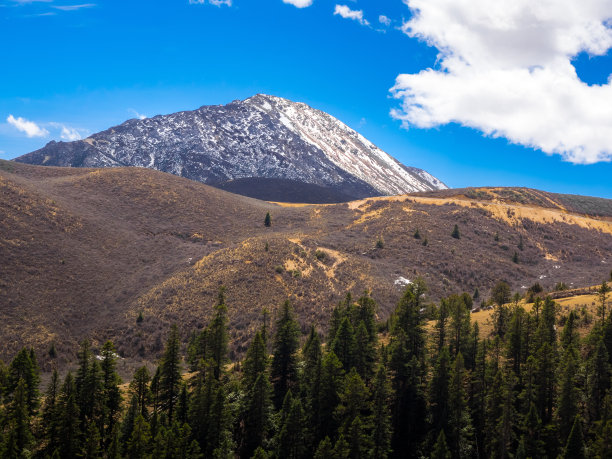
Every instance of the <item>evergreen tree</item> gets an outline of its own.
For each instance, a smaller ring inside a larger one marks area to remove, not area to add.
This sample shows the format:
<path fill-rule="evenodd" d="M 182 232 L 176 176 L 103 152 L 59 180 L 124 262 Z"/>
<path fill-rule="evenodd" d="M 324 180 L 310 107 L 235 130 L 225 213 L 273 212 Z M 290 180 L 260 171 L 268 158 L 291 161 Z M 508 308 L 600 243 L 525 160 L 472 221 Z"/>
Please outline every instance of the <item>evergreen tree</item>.
<path fill-rule="evenodd" d="M 266 227 L 270 227 L 271 225 L 271 216 L 269 212 L 267 212 L 264 220 L 264 224 Z"/>
<path fill-rule="evenodd" d="M 354 329 L 348 317 L 344 317 L 336 334 L 334 340 L 331 344 L 331 348 L 342 364 L 345 371 L 349 371 L 355 364 L 355 357 L 357 349 L 357 344 Z"/>
<path fill-rule="evenodd" d="M 252 387 L 257 377 L 267 369 L 268 362 L 268 358 L 262 333 L 258 331 L 247 351 L 242 367 L 242 381 L 243 387 L 247 390 Z"/>
<path fill-rule="evenodd" d="M 149 420 L 149 410 L 148 410 L 151 400 L 152 394 L 149 385 L 151 379 L 150 374 L 146 366 L 143 366 L 137 369 L 129 385 L 129 394 L 136 397 L 137 403 L 139 408 L 138 412 L 145 420 Z"/>
<path fill-rule="evenodd" d="M 299 346 L 299 326 L 294 318 L 292 309 L 288 300 L 282 306 L 279 317 L 276 324 L 276 333 L 274 339 L 270 376 L 274 389 L 275 405 L 279 407 L 288 389 L 294 388 L 298 377 L 297 357 L 296 353 Z"/>
<path fill-rule="evenodd" d="M 176 325 L 172 325 L 160 366 L 159 393 L 159 398 L 161 407 L 167 414 L 169 422 L 172 422 L 176 405 L 179 395 L 181 381 L 180 364 L 180 342 L 179 333 Z"/>
<path fill-rule="evenodd" d="M 455 224 L 453 230 L 451 234 L 452 237 L 456 239 L 460 239 L 460 232 L 457 224 Z"/>
<path fill-rule="evenodd" d="M 306 442 L 305 433 L 303 428 L 304 412 L 300 400 L 297 398 L 291 400 L 289 408 L 285 415 L 279 432 L 277 445 L 278 451 L 277 456 L 289 459 L 299 459 L 307 456 L 306 451 Z M 286 392 L 289 397 L 291 392 Z"/>
<path fill-rule="evenodd" d="M 58 404 L 60 424 L 58 431 L 59 443 L 58 450 L 61 457 L 67 459 L 76 458 L 80 451 L 80 433 L 79 408 L 77 404 L 77 392 L 76 385 L 71 373 L 68 373 L 63 383 L 59 398 Z"/>
<path fill-rule="evenodd" d="M 354 368 L 345 376 L 342 386 L 342 390 L 340 394 L 340 403 L 336 410 L 335 414 L 341 427 L 343 433 L 348 437 L 348 429 L 352 421 L 359 416 L 367 416 L 370 408 L 368 400 L 369 398 L 369 391 L 364 382 Z"/>
<path fill-rule="evenodd" d="M 228 343 L 228 312 L 225 303 L 225 287 L 221 287 L 219 291 L 218 302 L 215 308 L 215 314 L 208 328 L 207 337 L 207 350 L 210 354 L 209 357 L 213 363 L 213 370 L 215 379 L 219 380 L 224 366 L 227 361 Z"/>
<path fill-rule="evenodd" d="M 81 457 L 89 459 L 96 459 L 100 457 L 101 448 L 100 445 L 101 440 L 99 431 L 97 426 L 95 422 L 89 420 L 85 434 L 83 448 L 81 453 Z"/>
<path fill-rule="evenodd" d="M 327 436 L 334 437 L 337 425 L 334 415 L 340 400 L 338 395 L 342 385 L 344 374 L 341 363 L 337 356 L 331 351 L 325 355 L 322 362 L 320 388 L 319 389 L 318 401 L 319 407 L 318 432 L 316 438 L 320 440 Z"/>
<path fill-rule="evenodd" d="M 376 458 L 385 459 L 391 451 L 391 441 L 392 431 L 390 409 L 391 388 L 387 378 L 387 373 L 385 367 L 381 364 L 378 368 L 374 382 L 373 394 L 372 413 L 373 428 L 372 437 L 373 446 L 372 451 L 372 456 Z"/>
<path fill-rule="evenodd" d="M 27 401 L 27 406 L 30 417 L 35 415 L 39 404 L 39 395 L 38 386 L 40 382 L 40 373 L 33 349 L 28 350 L 23 348 L 15 357 L 9 365 L 7 379 L 5 386 L 5 391 L 9 396 L 15 393 L 18 383 L 23 379 L 25 386 Z"/>
<path fill-rule="evenodd" d="M 429 398 L 431 422 L 431 426 L 435 433 L 443 429 L 448 430 L 449 399 L 450 363 L 450 358 L 448 349 L 445 345 L 440 352 L 433 369 L 433 373 L 429 390 Z"/>
<path fill-rule="evenodd" d="M 7 442 L 10 446 L 8 456 L 17 455 L 14 457 L 21 457 L 28 450 L 33 439 L 30 429 L 30 417 L 28 405 L 28 390 L 26 382 L 22 377 L 17 384 L 9 408 L 7 423 L 9 427 L 9 441 Z"/>
<path fill-rule="evenodd" d="M 268 436 L 270 425 L 270 418 L 272 410 L 271 399 L 272 388 L 266 373 L 264 372 L 259 375 L 248 394 L 242 439 L 243 443 L 241 448 L 243 457 L 250 457 L 257 448 L 263 445 Z"/>
<path fill-rule="evenodd" d="M 556 413 L 558 424 L 558 429 L 560 437 L 562 441 L 568 437 L 574 423 L 575 418 L 578 413 L 578 391 L 576 385 L 577 364 L 573 348 L 570 347 L 565 353 L 561 369 L 558 400 Z"/>
<path fill-rule="evenodd" d="M 101 392 L 102 416 L 100 428 L 102 436 L 102 443 L 105 449 L 110 444 L 111 438 L 111 434 L 120 414 L 121 402 L 121 395 L 119 387 L 121 380 L 116 371 L 116 355 L 114 345 L 109 341 L 104 344 L 101 354 L 102 356 L 101 366 L 102 380 L 101 382 L 102 388 Z"/>
<path fill-rule="evenodd" d="M 583 436 L 582 427 L 580 418 L 576 416 L 562 456 L 563 459 L 582 459 L 586 458 L 585 450 L 585 446 Z"/>
<path fill-rule="evenodd" d="M 450 378 L 448 393 L 449 397 L 448 402 L 448 421 L 449 443 L 451 451 L 454 457 L 463 458 L 467 458 L 471 457 L 473 447 L 472 443 L 473 439 L 473 432 L 470 414 L 468 409 L 467 394 L 465 388 L 467 383 L 462 355 L 460 352 L 456 358 Z"/>
<path fill-rule="evenodd" d="M 151 440 L 149 423 L 140 415 L 137 415 L 134 424 L 134 428 L 127 445 L 127 450 L 129 458 L 135 458 L 142 459 L 150 457 L 149 453 Z"/>
<path fill-rule="evenodd" d="M 325 437 L 319 444 L 314 455 L 314 459 L 333 459 L 335 458 L 334 454 L 334 450 L 333 446 L 329 437 Z"/>
<path fill-rule="evenodd" d="M 59 443 L 59 435 L 58 433 L 60 421 L 58 400 L 60 391 L 59 382 L 59 376 L 57 370 L 54 368 L 51 379 L 44 397 L 44 404 L 42 410 L 42 417 L 43 435 L 46 444 L 44 450 L 46 455 L 51 456 L 58 447 Z"/>
<path fill-rule="evenodd" d="M 542 428 L 541 421 L 537 413 L 535 405 L 531 403 L 529 411 L 524 420 L 523 429 L 524 434 L 522 440 L 526 458 L 531 457 L 531 458 L 544 457 L 544 445 L 541 440 L 542 432 Z"/>
<path fill-rule="evenodd" d="M 440 430 L 438 437 L 431 454 L 429 459 L 451 459 L 452 456 L 447 444 L 445 435 L 444 430 Z"/>

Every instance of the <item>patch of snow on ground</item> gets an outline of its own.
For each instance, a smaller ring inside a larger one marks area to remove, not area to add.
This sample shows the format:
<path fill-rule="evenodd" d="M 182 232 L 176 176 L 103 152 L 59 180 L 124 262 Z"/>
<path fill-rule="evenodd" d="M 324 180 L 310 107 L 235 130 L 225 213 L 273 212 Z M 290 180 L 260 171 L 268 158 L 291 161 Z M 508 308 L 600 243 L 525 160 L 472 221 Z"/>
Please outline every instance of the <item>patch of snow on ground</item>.
<path fill-rule="evenodd" d="M 412 284 L 412 281 L 404 277 L 401 276 L 397 278 L 394 283 L 396 285 L 402 286 L 406 286 Z"/>

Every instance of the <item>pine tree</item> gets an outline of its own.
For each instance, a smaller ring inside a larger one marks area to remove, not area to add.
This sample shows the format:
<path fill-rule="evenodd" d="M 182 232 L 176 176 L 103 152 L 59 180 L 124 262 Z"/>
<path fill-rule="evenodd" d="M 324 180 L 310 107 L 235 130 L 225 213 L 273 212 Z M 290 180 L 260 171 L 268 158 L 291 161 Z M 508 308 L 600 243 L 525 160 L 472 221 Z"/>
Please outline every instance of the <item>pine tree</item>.
<path fill-rule="evenodd" d="M 331 344 L 331 348 L 342 364 L 345 371 L 349 371 L 354 366 L 357 344 L 354 329 L 348 317 L 344 317 L 332 343 Z"/>
<path fill-rule="evenodd" d="M 15 389 L 11 403 L 10 403 L 7 422 L 9 427 L 9 440 L 7 443 L 12 445 L 12 453 L 16 453 L 17 457 L 21 457 L 30 446 L 33 440 L 30 428 L 30 416 L 28 406 L 28 391 L 26 382 L 22 377 L 19 381 Z M 9 457 L 12 455 L 9 452 Z"/>
<path fill-rule="evenodd" d="M 110 444 L 111 436 L 114 426 L 118 420 L 120 412 L 122 399 L 119 387 L 121 380 L 116 371 L 116 357 L 114 345 L 109 341 L 104 344 L 101 352 L 102 356 L 101 369 L 102 377 L 101 400 L 103 415 L 101 424 L 102 442 L 105 449 Z"/>
<path fill-rule="evenodd" d="M 95 422 L 89 420 L 85 434 L 83 448 L 81 453 L 81 457 L 88 459 L 96 459 L 100 457 L 101 448 L 100 447 L 101 438 L 100 437 L 100 433 L 97 426 Z"/>
<path fill-rule="evenodd" d="M 582 426 L 579 416 L 576 416 L 562 456 L 563 459 L 583 459 L 586 457 L 585 450 L 585 446 L 583 437 Z"/>
<path fill-rule="evenodd" d="M 416 239 L 421 239 L 421 236 L 418 228 L 417 228 L 413 236 Z"/>
<path fill-rule="evenodd" d="M 71 459 L 76 457 L 80 451 L 80 433 L 79 408 L 77 404 L 77 391 L 75 383 L 71 373 L 68 373 L 63 383 L 59 398 L 58 404 L 60 424 L 58 433 L 59 441 L 58 451 L 62 458 Z"/>
<path fill-rule="evenodd" d="M 208 422 L 208 427 L 206 447 L 206 455 L 213 457 L 226 457 L 232 454 L 235 446 L 232 437 L 232 419 L 224 386 L 219 384 L 214 394 L 214 398 L 210 407 L 210 414 Z"/>
<path fill-rule="evenodd" d="M 556 414 L 558 422 L 558 429 L 560 437 L 562 440 L 568 437 L 574 423 L 575 418 L 578 413 L 578 392 L 576 386 L 576 380 L 577 366 L 576 359 L 573 348 L 570 347 L 565 353 L 561 369 L 558 400 Z"/>
<path fill-rule="evenodd" d="M 526 458 L 531 457 L 531 458 L 542 457 L 544 456 L 544 443 L 541 441 L 542 429 L 541 421 L 537 413 L 535 405 L 531 403 L 528 413 L 524 420 L 523 429 L 524 434 L 522 440 Z"/>
<path fill-rule="evenodd" d="M 445 435 L 444 430 L 440 430 L 438 437 L 431 454 L 429 459 L 451 459 L 452 456 L 447 444 Z"/>
<path fill-rule="evenodd" d="M 137 403 L 139 408 L 138 412 L 145 420 L 149 420 L 149 410 L 148 410 L 151 400 L 152 394 L 149 385 L 151 379 L 150 374 L 146 366 L 143 366 L 137 369 L 129 385 L 129 394 L 136 397 Z"/>
<path fill-rule="evenodd" d="M 318 430 L 316 439 L 324 439 L 326 436 L 333 437 L 337 427 L 337 423 L 334 416 L 336 408 L 339 403 L 339 392 L 342 386 L 344 374 L 341 363 L 337 356 L 331 351 L 325 355 L 322 361 L 321 376 L 318 399 L 319 409 Z"/>
<path fill-rule="evenodd" d="M 453 230 L 451 234 L 452 237 L 456 239 L 460 239 L 460 232 L 457 224 L 455 224 Z"/>
<path fill-rule="evenodd" d="M 610 368 L 608 352 L 601 336 L 597 335 L 593 351 L 587 362 L 587 386 L 588 390 L 587 399 L 587 412 L 591 423 L 601 419 L 601 411 L 606 393 L 610 387 Z"/>
<path fill-rule="evenodd" d="M 134 428 L 127 444 L 127 450 L 129 458 L 142 458 L 142 459 L 150 457 L 149 453 L 151 441 L 150 427 L 146 420 L 139 414 L 134 421 Z"/>
<path fill-rule="evenodd" d="M 334 451 L 333 446 L 329 437 L 327 436 L 320 442 L 318 446 L 314 455 L 314 459 L 334 459 Z"/>
<path fill-rule="evenodd" d="M 290 405 L 286 413 L 278 435 L 278 451 L 277 456 L 289 459 L 298 459 L 306 457 L 306 441 L 304 429 L 303 430 L 304 413 L 301 402 L 298 398 L 290 400 Z M 288 397 L 291 392 L 287 392 Z"/>
<path fill-rule="evenodd" d="M 181 379 L 180 366 L 180 340 L 177 326 L 173 324 L 168 338 L 160 366 L 159 397 L 161 406 L 168 416 L 168 421 L 172 422 L 177 401 L 179 395 Z"/>
<path fill-rule="evenodd" d="M 456 358 L 450 378 L 448 392 L 448 421 L 449 443 L 451 451 L 454 457 L 465 458 L 471 457 L 473 447 L 472 443 L 473 431 L 467 400 L 467 394 L 465 388 L 467 382 L 465 372 L 462 353 L 459 353 Z"/>
<path fill-rule="evenodd" d="M 271 397 L 272 388 L 266 373 L 264 372 L 259 375 L 248 394 L 244 423 L 244 429 L 242 437 L 242 453 L 243 457 L 250 457 L 257 448 L 261 446 L 267 438 L 270 427 L 270 418 L 272 410 Z"/>
<path fill-rule="evenodd" d="M 258 331 L 247 351 L 242 367 L 242 384 L 246 391 L 253 385 L 258 376 L 266 370 L 268 363 L 268 357 L 262 335 L 262 333 Z"/>
<path fill-rule="evenodd" d="M 264 220 L 264 224 L 266 227 L 270 227 L 271 225 L 271 216 L 269 212 L 267 212 Z"/>
<path fill-rule="evenodd" d="M 302 370 L 300 375 L 302 400 L 305 413 L 307 429 L 307 441 L 308 449 L 312 451 L 316 449 L 318 442 L 316 435 L 319 416 L 319 391 L 321 378 L 322 351 L 320 338 L 314 327 L 311 327 L 311 332 L 302 350 L 303 362 Z"/>
<path fill-rule="evenodd" d="M 225 287 L 221 287 L 219 291 L 218 300 L 215 310 L 214 316 L 208 328 L 207 337 L 207 350 L 210 354 L 208 358 L 212 359 L 214 375 L 215 379 L 219 380 L 223 369 L 227 361 L 228 343 L 228 312 L 225 303 Z"/>
<path fill-rule="evenodd" d="M 28 350 L 24 348 L 15 356 L 8 368 L 8 373 L 5 392 L 10 395 L 14 394 L 18 384 L 23 379 L 25 386 L 28 411 L 30 416 L 36 415 L 39 403 L 39 395 L 38 386 L 40 382 L 40 372 L 38 367 L 33 349 Z"/>
<path fill-rule="evenodd" d="M 358 416 L 367 415 L 370 406 L 368 401 L 369 397 L 369 391 L 362 379 L 353 367 L 350 372 L 345 377 L 342 386 L 343 389 L 339 395 L 340 403 L 336 410 L 335 414 L 341 427 L 343 433 L 348 437 L 348 429 L 352 421 Z"/>
<path fill-rule="evenodd" d="M 52 375 L 51 380 L 46 391 L 44 399 L 44 404 L 42 410 L 42 424 L 44 432 L 43 434 L 46 445 L 44 449 L 46 455 L 51 456 L 58 447 L 59 443 L 58 431 L 60 422 L 58 401 L 60 389 L 59 384 L 59 376 L 57 370 L 54 368 Z"/>
<path fill-rule="evenodd" d="M 380 363 L 374 382 L 373 392 L 372 415 L 373 426 L 372 439 L 373 445 L 372 452 L 372 456 L 376 458 L 385 459 L 391 451 L 391 441 L 392 431 L 390 409 L 391 388 L 387 378 L 387 374 L 385 366 Z"/>
<path fill-rule="evenodd" d="M 292 309 L 288 300 L 282 306 L 279 317 L 276 324 L 276 333 L 274 338 L 273 351 L 273 355 L 271 365 L 270 378 L 274 387 L 274 396 L 275 406 L 280 407 L 280 406 L 288 389 L 293 388 L 297 382 L 298 375 L 297 360 L 297 352 L 299 345 L 299 326 L 294 318 Z"/>
<path fill-rule="evenodd" d="M 431 422 L 431 426 L 435 432 L 444 429 L 448 430 L 449 400 L 450 364 L 450 358 L 448 349 L 445 345 L 440 352 L 433 369 L 433 373 L 429 390 L 429 397 Z"/>

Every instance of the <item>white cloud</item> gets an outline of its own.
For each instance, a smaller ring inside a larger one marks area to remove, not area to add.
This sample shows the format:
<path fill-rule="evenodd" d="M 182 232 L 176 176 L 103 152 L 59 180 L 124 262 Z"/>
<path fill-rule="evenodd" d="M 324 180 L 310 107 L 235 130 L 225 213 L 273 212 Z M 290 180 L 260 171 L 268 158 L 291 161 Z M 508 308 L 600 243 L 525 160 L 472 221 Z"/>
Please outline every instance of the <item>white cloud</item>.
<path fill-rule="evenodd" d="M 379 23 L 383 24 L 382 25 L 388 26 L 392 23 L 391 19 L 384 15 L 380 15 L 379 18 Z"/>
<path fill-rule="evenodd" d="M 97 5 L 93 4 L 89 3 L 89 4 L 68 5 L 61 5 L 53 6 L 53 8 L 63 11 L 74 11 L 85 8 L 90 8 L 95 6 Z"/>
<path fill-rule="evenodd" d="M 221 6 L 223 5 L 228 6 L 232 6 L 232 0 L 189 0 L 189 4 L 210 4 L 216 6 Z"/>
<path fill-rule="evenodd" d="M 21 117 L 16 118 L 11 114 L 7 117 L 6 121 L 15 128 L 20 131 L 26 134 L 27 137 L 44 137 L 49 135 L 49 131 L 39 126 L 35 123 L 31 121 L 25 119 Z"/>
<path fill-rule="evenodd" d="M 348 6 L 344 5 L 340 5 L 336 4 L 335 7 L 334 15 L 340 15 L 342 18 L 354 20 L 358 22 L 363 25 L 368 26 L 369 22 L 363 18 L 363 10 L 351 10 Z"/>
<path fill-rule="evenodd" d="M 512 142 L 540 149 L 549 154 L 559 154 L 568 161 L 585 164 L 612 160 L 612 79 L 607 84 L 590 86 L 580 81 L 571 62 L 572 57 L 584 51 L 592 55 L 602 55 L 612 47 L 612 29 L 609 22 L 612 17 L 612 3 L 608 0 L 544 0 L 538 1 L 524 0 L 404 0 L 415 15 L 401 27 L 406 34 L 422 39 L 439 50 L 439 70 L 428 69 L 416 74 L 400 74 L 391 93 L 402 101 L 401 108 L 392 112 L 392 116 L 403 121 L 403 125 L 427 128 L 454 122 L 477 129 L 490 136 L 506 138 Z"/>
<path fill-rule="evenodd" d="M 290 4 L 298 8 L 303 8 L 311 6 L 313 2 L 313 0 L 283 0 L 283 3 Z"/>

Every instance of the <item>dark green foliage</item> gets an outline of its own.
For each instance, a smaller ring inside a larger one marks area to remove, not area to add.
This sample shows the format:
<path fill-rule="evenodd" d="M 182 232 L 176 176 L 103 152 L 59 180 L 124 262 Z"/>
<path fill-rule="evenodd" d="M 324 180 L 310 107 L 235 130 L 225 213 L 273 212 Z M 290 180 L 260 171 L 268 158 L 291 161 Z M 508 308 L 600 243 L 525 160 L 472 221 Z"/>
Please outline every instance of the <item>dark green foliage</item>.
<path fill-rule="evenodd" d="M 78 354 L 76 379 L 69 372 L 60 388 L 58 372 L 52 373 L 44 397 L 39 397 L 36 358 L 31 350 L 21 350 L 7 368 L 0 361 L 0 457 L 83 458 L 249 458 L 253 457 L 322 458 L 375 458 L 396 457 L 473 458 L 612 457 L 612 394 L 610 390 L 610 349 L 612 345 L 612 320 L 606 312 L 583 340 L 578 332 L 578 316 L 572 311 L 560 319 L 553 299 L 537 299 L 532 311 L 524 310 L 515 294 L 514 304 L 503 303 L 504 318 L 494 334 L 481 341 L 477 324 L 471 322 L 472 295 L 451 295 L 438 304 L 435 328 L 429 337 L 425 330 L 426 287 L 419 278 L 407 287 L 385 327 L 376 324 L 376 303 L 367 292 L 356 301 L 348 294 L 333 311 L 326 344 L 313 326 L 300 353 L 299 328 L 287 303 L 283 306 L 271 335 L 265 312 L 261 329 L 256 331 L 243 361 L 227 365 L 227 311 L 222 290 L 211 323 L 189 340 L 188 355 L 191 373 L 181 375 L 181 344 L 176 326 L 170 332 L 167 345 L 152 379 L 146 367 L 138 368 L 128 388 L 129 402 L 122 406 L 114 345 L 105 343 L 95 356 L 88 341 L 83 342 Z M 275 410 L 273 398 L 283 394 L 281 406 Z M 564 320 L 562 334 L 556 331 Z M 274 357 L 268 355 L 268 341 Z"/>
<path fill-rule="evenodd" d="M 181 381 L 180 354 L 180 339 L 177 326 L 173 325 L 166 343 L 163 357 L 160 366 L 159 393 L 159 397 L 160 405 L 167 415 L 170 422 L 172 421 L 179 394 Z"/>
<path fill-rule="evenodd" d="M 440 430 L 440 432 L 438 436 L 430 457 L 430 459 L 451 459 L 452 456 L 447 444 L 445 435 L 444 430 Z"/>
<path fill-rule="evenodd" d="M 510 302 L 510 297 L 511 293 L 510 286 L 504 281 L 499 281 L 493 288 L 491 293 L 493 301 L 499 306 L 505 305 Z"/>
<path fill-rule="evenodd" d="M 579 416 L 576 416 L 562 456 L 563 459 L 583 459 L 586 457 L 584 440 L 583 436 L 582 424 Z"/>
<path fill-rule="evenodd" d="M 421 239 L 421 236 L 418 228 L 417 228 L 413 236 L 416 239 Z"/>
<path fill-rule="evenodd" d="M 274 387 L 274 397 L 275 405 L 279 407 L 288 389 L 294 388 L 297 383 L 298 372 L 297 365 L 297 357 L 296 353 L 299 346 L 299 326 L 294 317 L 292 309 L 288 299 L 282 306 L 276 325 L 276 332 L 273 347 L 273 354 L 270 372 L 270 378 Z"/>
<path fill-rule="evenodd" d="M 452 237 L 456 239 L 460 239 L 460 233 L 459 228 L 457 224 L 455 224 L 453 230 L 451 234 Z"/>
<path fill-rule="evenodd" d="M 383 238 L 381 234 L 377 240 L 375 245 L 377 249 L 382 249 L 385 247 L 385 243 Z"/>
<path fill-rule="evenodd" d="M 517 264 L 519 263 L 519 260 L 518 253 L 515 251 L 512 258 L 512 261 Z"/>
<path fill-rule="evenodd" d="M 267 212 L 264 220 L 264 224 L 266 227 L 270 227 L 271 225 L 271 216 L 269 212 Z"/>
<path fill-rule="evenodd" d="M 144 319 L 142 311 L 140 311 L 138 316 L 136 322 L 139 323 L 143 322 Z"/>

